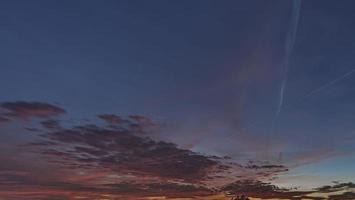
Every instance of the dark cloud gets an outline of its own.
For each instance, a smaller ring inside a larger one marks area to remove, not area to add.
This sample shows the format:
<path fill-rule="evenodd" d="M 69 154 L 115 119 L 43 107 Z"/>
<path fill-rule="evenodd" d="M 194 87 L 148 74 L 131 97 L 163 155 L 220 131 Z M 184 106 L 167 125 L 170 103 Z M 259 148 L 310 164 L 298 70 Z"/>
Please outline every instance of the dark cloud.
<path fill-rule="evenodd" d="M 302 199 L 302 197 L 308 194 L 312 193 L 313 192 L 295 191 L 291 191 L 287 189 L 282 189 L 276 186 L 269 183 L 265 183 L 257 180 L 247 180 L 243 181 L 238 181 L 234 183 L 225 186 L 220 190 L 228 192 L 230 194 L 239 195 L 243 194 L 251 197 L 258 198 L 269 199 L 273 198 L 282 199 Z"/>
<path fill-rule="evenodd" d="M 263 169 L 267 169 L 272 170 L 274 169 L 278 171 L 284 171 L 286 170 L 287 172 L 287 168 L 283 165 L 258 165 L 252 164 L 254 165 L 246 165 L 245 168 L 258 170 Z"/>
<path fill-rule="evenodd" d="M 329 199 L 334 200 L 354 200 L 355 198 L 355 192 L 345 192 L 341 194 L 331 195 L 329 195 Z"/>
<path fill-rule="evenodd" d="M 182 180 L 188 182 L 198 182 L 203 180 L 208 177 L 213 170 L 217 169 L 220 164 L 219 162 L 209 157 L 195 153 L 191 151 L 178 148 L 175 144 L 161 141 L 155 141 L 147 137 L 142 137 L 135 134 L 136 132 L 135 128 L 129 127 L 121 127 L 118 129 L 109 129 L 100 127 L 93 125 L 76 126 L 70 129 L 65 129 L 46 133 L 42 136 L 45 140 L 36 144 L 37 149 L 40 149 L 40 153 L 48 158 L 53 162 L 58 162 L 72 167 L 85 168 L 101 168 L 108 169 L 122 173 L 127 173 L 139 176 L 151 177 L 165 179 Z M 60 145 L 54 145 L 48 142 L 54 142 Z"/>
<path fill-rule="evenodd" d="M 342 191 L 350 189 L 355 189 L 355 184 L 351 182 L 345 183 L 341 183 L 335 182 L 336 184 L 331 186 L 327 185 L 328 186 L 323 186 L 316 189 L 319 192 L 326 193 L 333 192 Z"/>
<path fill-rule="evenodd" d="M 61 108 L 47 103 L 39 102 L 33 102 L 18 101 L 14 102 L 5 102 L 0 104 L 0 108 L 2 109 L 2 113 L 1 111 L 0 116 L 1 118 L 10 119 L 19 119 L 28 120 L 32 118 L 47 118 L 60 115 L 66 113 L 66 111 L 65 110 Z"/>
<path fill-rule="evenodd" d="M 149 132 L 151 127 L 157 125 L 151 120 L 142 116 L 130 116 L 126 118 L 114 115 L 98 115 L 99 118 L 104 120 L 110 124 L 109 126 L 100 126 L 93 124 L 80 125 L 69 128 L 53 128 L 58 127 L 57 121 L 49 120 L 42 122 L 42 125 L 48 129 L 41 136 L 41 140 L 27 144 L 35 152 L 39 153 L 51 163 L 72 170 L 91 170 L 108 171 L 120 177 L 128 175 L 134 177 L 129 181 L 134 181 L 134 186 L 130 183 L 115 180 L 115 184 L 105 185 L 110 187 L 117 186 L 135 194 L 142 193 L 146 193 L 151 195 L 158 194 L 154 191 L 159 191 L 164 194 L 169 193 L 176 193 L 176 190 L 185 190 L 180 192 L 184 194 L 195 193 L 202 194 L 210 191 L 202 186 L 213 181 L 225 179 L 229 181 L 243 178 L 243 172 L 256 179 L 260 177 L 269 177 L 281 172 L 287 170 L 285 166 L 268 164 L 257 164 L 253 163 L 245 166 L 231 161 L 229 157 L 221 157 L 204 155 L 188 150 L 180 148 L 176 145 L 169 142 L 154 140 L 141 133 Z M 171 181 L 176 182 L 185 183 L 182 185 L 172 185 Z M 241 170 L 234 174 L 234 170 Z M 121 190 L 116 188 L 116 192 Z"/>
<path fill-rule="evenodd" d="M 144 184 L 124 182 L 120 183 L 98 183 L 94 184 L 82 183 L 75 183 L 59 181 L 35 179 L 27 174 L 20 173 L 13 170 L 12 172 L 0 173 L 0 194 L 8 198 L 5 199 L 57 199 L 55 198 L 64 199 L 70 199 L 74 194 L 88 199 L 99 199 L 104 198 L 105 195 L 109 195 L 115 199 L 121 199 L 122 196 L 130 197 L 161 196 L 162 195 L 168 197 L 190 197 L 196 195 L 207 195 L 212 193 L 211 190 L 201 186 L 197 186 L 189 184 L 167 183 L 148 183 Z M 26 192 L 30 189 L 30 193 L 22 192 L 17 192 L 24 188 Z"/>
<path fill-rule="evenodd" d="M 304 191 L 298 190 L 298 191 L 290 189 L 280 188 L 274 185 L 255 180 L 247 180 L 245 181 L 238 181 L 234 183 L 225 186 L 221 188 L 222 191 L 226 191 L 227 193 L 232 194 L 238 195 L 243 194 L 256 198 L 269 199 L 291 199 L 295 200 L 308 199 L 319 200 L 323 199 L 340 200 L 355 200 L 355 193 L 350 190 L 355 189 L 355 184 L 351 182 L 347 183 L 337 183 L 331 186 L 325 186 L 311 190 Z M 317 194 L 321 194 L 325 197 L 320 197 L 312 196 L 313 193 Z M 335 195 L 334 192 L 340 193 Z"/>
<path fill-rule="evenodd" d="M 118 125 L 126 122 L 126 120 L 124 120 L 120 117 L 116 115 L 110 114 L 103 114 L 96 116 L 101 119 L 110 124 Z"/>
<path fill-rule="evenodd" d="M 8 118 L 0 116 L 0 125 L 2 123 L 6 123 L 12 121 Z"/>
<path fill-rule="evenodd" d="M 130 115 L 129 118 L 135 121 L 140 124 L 144 124 L 146 125 L 151 124 L 155 124 L 152 120 L 146 117 L 139 115 Z"/>
<path fill-rule="evenodd" d="M 101 114 L 97 116 L 97 117 L 103 120 L 108 123 L 111 127 L 120 128 L 124 127 L 129 129 L 137 133 L 145 133 L 149 132 L 158 131 L 160 127 L 159 125 L 155 123 L 150 119 L 146 117 L 138 115 L 132 115 L 127 118 L 129 119 L 125 119 L 119 116 L 112 114 Z"/>
<path fill-rule="evenodd" d="M 207 195 L 212 193 L 211 190 L 204 187 L 187 184 L 165 183 L 159 183 L 141 184 L 121 183 L 119 184 L 106 184 L 110 189 L 121 194 L 139 194 L 139 196 L 158 196 L 163 195 L 167 197 L 190 197 L 196 195 Z"/>
<path fill-rule="evenodd" d="M 48 129 L 59 129 L 61 128 L 60 123 L 56 120 L 55 120 L 49 119 L 51 120 L 47 120 L 40 122 L 42 126 Z"/>
<path fill-rule="evenodd" d="M 242 168 L 248 170 L 248 172 L 253 174 L 253 178 L 249 177 L 246 178 L 246 180 L 250 179 L 261 180 L 259 179 L 266 180 L 264 179 L 270 180 L 270 181 L 275 179 L 278 174 L 283 173 L 289 171 L 289 169 L 287 166 L 283 165 L 272 164 L 269 162 L 264 162 L 256 160 L 249 160 L 246 164 L 242 165 L 238 165 Z"/>
<path fill-rule="evenodd" d="M 139 115 L 132 115 L 128 117 L 132 120 L 131 128 L 138 132 L 142 133 L 147 132 L 157 131 L 158 130 L 160 126 L 152 121 L 152 120 L 146 117 Z"/>

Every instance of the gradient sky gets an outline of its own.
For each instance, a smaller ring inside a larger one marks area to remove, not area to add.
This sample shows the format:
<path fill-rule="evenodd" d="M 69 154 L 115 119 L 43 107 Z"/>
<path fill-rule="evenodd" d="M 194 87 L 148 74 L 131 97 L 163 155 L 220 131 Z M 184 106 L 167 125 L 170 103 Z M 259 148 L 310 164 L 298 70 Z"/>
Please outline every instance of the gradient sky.
<path fill-rule="evenodd" d="M 261 198 L 269 198 L 271 193 L 281 198 L 291 198 L 302 195 L 334 195 L 339 188 L 346 190 L 349 199 L 355 199 L 355 186 L 348 182 L 355 182 L 355 87 L 355 25 L 354 0 L 314 0 L 239 0 L 119 1 L 78 0 L 74 1 L 13 1 L 0 2 L 0 164 L 0 200 L 25 199 L 135 199 L 162 196 L 174 198 L 199 196 L 198 199 L 224 199 L 223 193 L 237 191 Z M 251 188 L 275 185 L 286 190 L 273 190 L 266 194 L 242 190 L 244 184 Z M 296 25 L 294 18 L 296 2 L 301 3 Z M 281 108 L 279 107 L 281 86 L 285 86 Z M 294 39 L 294 46 L 287 50 L 289 41 Z M 295 37 L 289 37 L 293 27 Z M 333 200 L 346 197 L 332 196 Z M 324 189 L 323 185 L 334 185 Z"/>

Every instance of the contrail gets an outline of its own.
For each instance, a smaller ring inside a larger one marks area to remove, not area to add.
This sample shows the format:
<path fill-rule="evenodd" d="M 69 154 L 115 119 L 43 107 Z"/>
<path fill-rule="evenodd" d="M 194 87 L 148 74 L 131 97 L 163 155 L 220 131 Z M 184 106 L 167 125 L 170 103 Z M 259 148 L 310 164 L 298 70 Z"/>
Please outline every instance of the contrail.
<path fill-rule="evenodd" d="M 339 82 L 346 78 L 355 72 L 355 69 L 353 69 L 348 72 L 337 78 L 325 84 L 318 88 L 313 90 L 307 94 L 302 97 L 301 100 L 302 100 L 311 96 L 331 86 L 337 83 L 338 82 Z"/>
<path fill-rule="evenodd" d="M 289 67 L 289 61 L 292 54 L 295 42 L 297 30 L 298 28 L 299 20 L 301 5 L 301 0 L 293 0 L 292 3 L 292 11 L 289 25 L 286 37 L 285 46 L 284 45 L 285 56 L 284 61 L 282 65 L 282 80 L 280 89 L 279 98 L 277 109 L 274 117 L 271 123 L 271 135 L 274 131 L 275 125 L 280 114 L 282 110 L 284 102 L 284 95 L 287 82 Z M 266 152 L 267 158 L 269 155 L 269 146 L 270 146 L 269 142 L 267 142 L 266 147 Z"/>
<path fill-rule="evenodd" d="M 285 51 L 285 61 L 284 59 L 282 70 L 283 68 L 283 78 L 282 80 L 280 89 L 278 106 L 276 112 L 273 124 L 277 119 L 280 114 L 281 113 L 284 102 L 284 95 L 287 82 L 289 67 L 289 61 L 294 47 L 296 35 L 298 27 L 300 13 L 301 5 L 301 0 L 293 0 L 293 6 L 291 18 L 288 32 L 286 36 Z"/>

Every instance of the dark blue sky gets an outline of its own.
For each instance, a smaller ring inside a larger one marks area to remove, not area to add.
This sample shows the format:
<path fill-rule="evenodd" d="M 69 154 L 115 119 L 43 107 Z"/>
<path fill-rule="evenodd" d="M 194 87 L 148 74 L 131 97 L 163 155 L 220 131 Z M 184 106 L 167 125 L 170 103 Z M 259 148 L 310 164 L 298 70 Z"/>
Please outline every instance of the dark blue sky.
<path fill-rule="evenodd" d="M 245 61 L 254 51 L 265 47 L 275 50 L 276 57 L 282 45 L 283 29 L 289 8 L 288 4 L 280 2 L 280 6 L 275 7 L 265 2 L 242 2 L 227 1 L 221 4 L 214 2 L 180 2 L 170 3 L 163 1 L 152 4 L 147 2 L 123 2 L 107 1 L 103 3 L 85 1 L 69 2 L 42 2 L 35 3 L 9 3 L 2 6 L 3 24 L 1 32 L 3 42 L 2 55 L 7 59 L 2 59 L 2 79 L 7 87 L 3 88 L 8 94 L 5 99 L 36 99 L 40 97 L 48 101 L 58 101 L 63 104 L 87 111 L 92 107 L 95 111 L 103 109 L 111 111 L 115 107 L 121 112 L 129 108 L 128 112 L 142 112 L 142 105 L 159 101 L 159 108 L 174 107 L 172 111 L 180 110 L 179 105 L 200 103 L 201 97 L 196 97 L 197 90 L 205 90 L 210 85 L 225 85 L 226 74 L 239 68 L 247 68 Z M 278 63 L 277 58 L 262 58 Z M 227 85 L 230 94 L 233 86 Z"/>
<path fill-rule="evenodd" d="M 295 169 L 295 173 L 287 176 L 294 185 L 310 181 L 301 177 L 320 170 L 310 185 L 315 185 L 336 179 L 355 180 L 355 176 L 351 171 L 355 166 L 355 162 L 348 162 L 353 158 L 355 147 L 354 126 L 355 96 L 355 74 L 351 74 L 318 91 L 323 86 L 355 69 L 355 17 L 353 0 L 334 1 L 322 0 L 302 1 L 295 44 L 289 59 L 289 67 L 282 111 L 272 126 L 279 99 L 280 85 L 283 79 L 282 64 L 285 60 L 285 48 L 292 10 L 292 2 L 283 0 L 213 1 L 162 1 L 108 1 L 14 1 L 0 2 L 0 102 L 35 101 L 51 103 L 66 108 L 72 118 L 88 118 L 100 113 L 112 113 L 124 116 L 135 114 L 147 116 L 164 125 L 167 131 L 153 136 L 202 153 L 231 156 L 235 160 L 257 159 L 284 162 Z M 333 171 L 342 168 L 342 173 Z"/>

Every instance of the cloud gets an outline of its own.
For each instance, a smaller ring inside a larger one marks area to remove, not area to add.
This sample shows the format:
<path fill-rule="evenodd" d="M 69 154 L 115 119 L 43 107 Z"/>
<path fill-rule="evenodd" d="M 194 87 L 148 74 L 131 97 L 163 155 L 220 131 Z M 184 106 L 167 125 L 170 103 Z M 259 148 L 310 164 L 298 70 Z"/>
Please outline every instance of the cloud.
<path fill-rule="evenodd" d="M 270 199 L 292 199 L 296 200 L 307 199 L 321 200 L 324 199 L 347 200 L 354 199 L 354 192 L 349 190 L 354 188 L 354 183 L 338 183 L 332 186 L 326 186 L 312 190 L 303 191 L 281 188 L 271 184 L 256 180 L 249 180 L 237 181 L 220 188 L 216 188 L 212 190 L 205 187 L 192 184 L 186 184 L 170 182 L 161 183 L 157 182 L 137 183 L 131 182 L 109 183 L 97 181 L 93 182 L 85 181 L 55 180 L 46 179 L 44 180 L 32 177 L 30 173 L 14 171 L 4 171 L 0 173 L 0 197 L 7 199 L 22 199 L 26 200 L 43 199 L 72 199 L 73 196 L 81 197 L 81 199 L 103 199 L 107 198 L 114 199 L 148 199 L 148 197 L 160 196 L 166 199 L 182 198 L 193 199 L 210 199 L 214 194 L 241 195 L 246 195 L 253 198 Z M 218 199 L 227 199 L 223 197 Z M 76 176 L 74 173 L 72 176 Z"/>
<path fill-rule="evenodd" d="M 209 175 L 220 163 L 210 157 L 198 154 L 188 150 L 181 149 L 172 143 L 160 141 L 155 141 L 147 137 L 142 137 L 135 135 L 136 131 L 135 127 L 125 126 L 115 129 L 110 129 L 99 127 L 95 125 L 85 125 L 46 133 L 42 135 L 44 143 L 36 143 L 36 147 L 39 148 L 40 153 L 45 156 L 53 162 L 59 162 L 70 167 L 85 168 L 101 168 L 108 169 L 122 173 L 128 173 L 137 176 L 141 176 L 162 179 L 179 180 L 192 183 L 201 181 L 208 177 Z M 58 144 L 60 145 L 53 145 L 53 143 Z"/>
<path fill-rule="evenodd" d="M 287 168 L 285 166 L 281 165 L 262 165 L 248 164 L 246 167 L 246 168 L 258 170 L 261 169 L 281 169 L 286 170 Z"/>
<path fill-rule="evenodd" d="M 334 200 L 354 200 L 355 198 L 355 192 L 345 192 L 341 194 L 339 194 L 329 195 L 329 199 Z"/>
<path fill-rule="evenodd" d="M 0 117 L 4 122 L 4 119 L 8 121 L 17 119 L 28 120 L 32 118 L 48 118 L 60 115 L 66 113 L 66 111 L 65 110 L 61 108 L 47 103 L 39 102 L 33 102 L 17 101 L 15 102 L 5 102 L 0 104 Z"/>
<path fill-rule="evenodd" d="M 326 193 L 342 191 L 344 190 L 355 189 L 355 184 L 351 182 L 345 183 L 341 183 L 335 182 L 336 184 L 331 186 L 327 185 L 328 186 L 323 186 L 316 189 L 319 192 Z"/>
<path fill-rule="evenodd" d="M 256 198 L 269 199 L 302 199 L 302 197 L 313 192 L 301 191 L 291 191 L 287 189 L 283 189 L 279 188 L 276 186 L 269 183 L 265 183 L 257 180 L 247 180 L 243 181 L 238 181 L 234 183 L 225 186 L 220 190 L 228 192 L 230 194 L 240 195 L 243 194 L 252 197 Z"/>
<path fill-rule="evenodd" d="M 46 160 L 50 165 L 54 165 L 69 174 L 70 179 L 51 181 L 58 182 L 71 183 L 89 185 L 96 183 L 101 183 L 90 187 L 101 189 L 97 193 L 102 193 L 106 192 L 110 194 L 121 195 L 125 192 L 135 195 L 159 195 L 180 197 L 185 196 L 204 195 L 227 183 L 233 182 L 237 179 L 244 179 L 251 178 L 255 180 L 262 178 L 270 178 L 281 172 L 287 170 L 285 166 L 278 165 L 253 163 L 245 166 L 239 164 L 227 157 L 209 156 L 178 147 L 175 143 L 151 139 L 147 133 L 159 125 L 148 118 L 138 115 L 125 117 L 109 114 L 104 114 L 96 116 L 109 124 L 103 126 L 96 124 L 78 124 L 72 127 L 62 127 L 57 120 L 51 119 L 39 122 L 44 129 L 36 130 L 41 134 L 35 134 L 40 137 L 22 146 L 25 151 L 34 153 L 34 156 Z M 106 188 L 119 187 L 112 190 Z M 46 185 L 53 183 L 42 183 Z M 68 190 L 62 188 L 59 190 Z"/>
<path fill-rule="evenodd" d="M 97 116 L 99 118 L 110 124 L 118 125 L 125 122 L 125 120 L 124 120 L 120 117 L 116 115 L 110 114 L 101 114 Z"/>
<path fill-rule="evenodd" d="M 229 193 L 230 194 L 244 194 L 254 198 L 271 199 L 293 199 L 297 200 L 306 199 L 313 199 L 317 200 L 326 199 L 342 200 L 353 199 L 355 198 L 355 193 L 351 190 L 355 189 L 355 184 L 351 182 L 345 183 L 337 183 L 331 186 L 325 186 L 306 191 L 294 190 L 290 189 L 280 188 L 274 185 L 255 180 L 247 180 L 243 181 L 238 181 L 234 183 L 224 186 L 221 190 Z"/>
<path fill-rule="evenodd" d="M 155 132 L 159 130 L 160 126 L 156 123 L 155 123 L 150 119 L 146 117 L 138 115 L 131 115 L 127 118 L 129 119 L 123 119 L 125 118 L 112 114 L 101 114 L 96 116 L 98 117 L 98 118 L 103 120 L 110 125 L 110 127 L 116 128 L 120 127 L 121 128 L 123 127 L 128 128 L 137 133 L 146 133 Z"/>
<path fill-rule="evenodd" d="M 335 148 L 333 147 L 329 147 L 331 148 L 319 148 L 321 149 L 298 151 L 299 152 L 290 153 L 286 158 L 290 166 L 294 167 L 315 163 L 334 157 L 338 157 L 346 155 L 346 153 L 345 152 L 341 152 Z"/>
<path fill-rule="evenodd" d="M 101 123 L 81 124 L 80 120 L 75 126 L 61 126 L 58 120 L 52 117 L 65 113 L 64 109 L 45 103 L 17 103 L 1 103 L 3 117 L 8 120 L 38 118 L 44 120 L 30 132 L 36 132 L 26 144 L 17 146 L 20 149 L 12 149 L 13 154 L 5 153 L 0 158 L 0 162 L 6 163 L 13 162 L 0 167 L 0 196 L 6 199 L 22 199 L 26 200 L 41 199 L 71 199 L 73 195 L 87 199 L 132 199 L 136 200 L 154 196 L 163 196 L 167 198 L 190 198 L 198 196 L 207 196 L 218 193 L 243 194 L 258 198 L 301 199 L 322 199 L 318 197 L 308 196 L 314 193 L 333 195 L 335 199 L 347 198 L 352 195 L 350 190 L 354 188 L 354 183 L 345 183 L 322 187 L 309 191 L 296 191 L 289 189 L 279 188 L 267 182 L 272 180 L 279 174 L 288 171 L 288 166 L 259 161 L 250 161 L 245 164 L 236 163 L 231 157 L 207 155 L 182 148 L 175 144 L 170 142 L 150 138 L 148 133 L 155 130 L 161 131 L 158 124 L 144 116 L 134 115 L 126 117 L 110 114 L 103 114 L 96 117 L 105 121 L 105 125 Z M 308 161 L 308 156 L 296 154 L 292 159 L 302 161 Z M 333 192 L 338 192 L 344 196 L 334 196 Z M 318 153 L 323 156 L 323 151 Z M 319 154 L 311 154 L 315 157 Z"/>
<path fill-rule="evenodd" d="M 139 184 L 122 183 L 118 184 L 105 184 L 112 190 L 118 192 L 121 194 L 131 194 L 133 193 L 139 196 L 156 196 L 163 195 L 170 198 L 177 197 L 183 198 L 184 197 L 190 197 L 196 195 L 208 195 L 212 193 L 211 190 L 204 187 L 191 185 L 192 184 L 187 184 L 165 183 L 159 183 Z"/>
<path fill-rule="evenodd" d="M 169 198 L 178 197 L 190 197 L 196 195 L 208 195 L 213 192 L 205 187 L 188 184 L 168 183 L 144 183 L 146 184 L 124 182 L 120 183 L 94 183 L 96 184 L 51 180 L 45 180 L 35 179 L 26 173 L 21 173 L 13 171 L 6 172 L 0 173 L 0 197 L 7 199 L 63 199 L 72 199 L 73 196 L 79 196 L 88 199 L 101 199 L 109 196 L 113 199 L 139 199 L 140 197 L 165 195 L 164 196 Z"/>
<path fill-rule="evenodd" d="M 57 120 L 49 119 L 51 120 L 47 120 L 40 122 L 42 126 L 48 129 L 59 129 L 61 128 L 60 124 Z"/>
<path fill-rule="evenodd" d="M 0 116 L 0 125 L 2 123 L 6 123 L 12 121 L 8 118 L 7 118 Z"/>
<path fill-rule="evenodd" d="M 149 119 L 141 116 L 131 116 L 125 118 L 114 115 L 100 115 L 100 117 L 116 122 L 118 118 L 121 122 L 113 126 L 104 127 L 93 124 L 86 124 L 70 128 L 52 129 L 41 135 L 42 139 L 40 141 L 29 143 L 33 148 L 51 162 L 58 164 L 65 165 L 69 168 L 94 169 L 105 169 L 124 174 L 129 174 L 139 179 L 143 177 L 148 180 L 173 181 L 177 181 L 192 184 L 206 184 L 218 182 L 233 181 L 239 177 L 245 176 L 256 178 L 271 178 L 279 173 L 287 171 L 286 167 L 281 165 L 263 164 L 260 165 L 256 164 L 243 166 L 229 159 L 221 157 L 204 155 L 185 149 L 180 148 L 176 144 L 164 141 L 154 140 L 146 135 L 146 131 L 151 131 L 152 124 L 156 124 Z M 52 122 L 46 125 L 52 126 Z"/>

